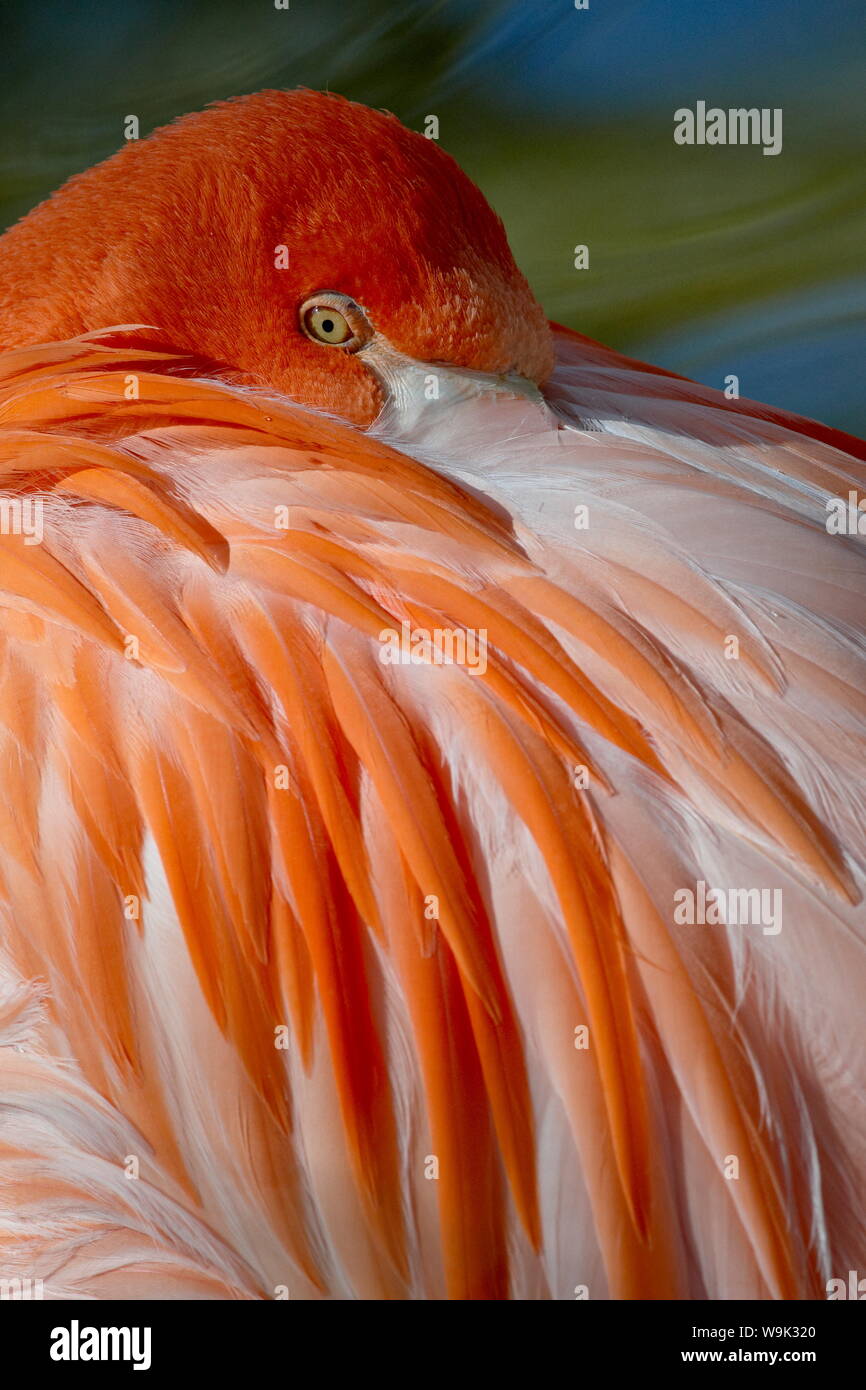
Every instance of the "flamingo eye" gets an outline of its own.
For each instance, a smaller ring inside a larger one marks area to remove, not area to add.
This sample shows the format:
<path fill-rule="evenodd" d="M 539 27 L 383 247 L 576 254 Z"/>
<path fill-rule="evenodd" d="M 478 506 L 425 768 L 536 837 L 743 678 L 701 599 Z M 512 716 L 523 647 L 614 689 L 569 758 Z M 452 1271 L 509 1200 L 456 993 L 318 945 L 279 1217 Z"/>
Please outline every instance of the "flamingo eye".
<path fill-rule="evenodd" d="M 353 351 L 361 347 L 369 338 L 371 331 L 369 323 L 360 307 L 346 296 L 324 291 L 306 300 L 300 310 L 300 322 L 302 329 L 308 337 L 317 342 Z"/>
<path fill-rule="evenodd" d="M 336 310 L 321 306 L 316 306 L 307 310 L 304 319 L 304 325 L 310 337 L 326 343 L 339 345 L 345 343 L 352 335 L 352 331 L 344 316 Z"/>

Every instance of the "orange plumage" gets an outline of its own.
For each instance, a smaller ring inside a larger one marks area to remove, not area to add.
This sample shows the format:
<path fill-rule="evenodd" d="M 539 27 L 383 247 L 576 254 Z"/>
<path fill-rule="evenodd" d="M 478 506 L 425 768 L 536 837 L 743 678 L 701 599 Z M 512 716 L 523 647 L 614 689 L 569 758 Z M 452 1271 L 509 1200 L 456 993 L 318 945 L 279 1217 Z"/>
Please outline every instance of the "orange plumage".
<path fill-rule="evenodd" d="M 483 197 L 435 144 L 339 97 L 263 92 L 185 119 L 74 180 L 0 240 L 0 470 L 8 504 L 39 503 L 42 537 L 0 534 L 0 753 L 7 794 L 0 829 L 0 1087 L 9 1104 L 0 1167 L 17 1219 L 0 1237 L 3 1263 L 61 1296 L 536 1298 L 822 1297 L 827 1278 L 863 1263 L 862 979 L 863 555 L 857 539 L 827 534 L 823 501 L 863 485 L 858 441 L 645 368 L 545 322 Z M 686 925 L 675 920 L 675 894 L 698 882 L 783 893 L 784 923 Z M 356 351 L 312 339 L 302 307 L 321 293 L 367 327 Z M 483 659 L 440 660 L 436 634 L 482 634 Z M 386 639 L 420 633 L 414 659 L 383 660 Z"/>

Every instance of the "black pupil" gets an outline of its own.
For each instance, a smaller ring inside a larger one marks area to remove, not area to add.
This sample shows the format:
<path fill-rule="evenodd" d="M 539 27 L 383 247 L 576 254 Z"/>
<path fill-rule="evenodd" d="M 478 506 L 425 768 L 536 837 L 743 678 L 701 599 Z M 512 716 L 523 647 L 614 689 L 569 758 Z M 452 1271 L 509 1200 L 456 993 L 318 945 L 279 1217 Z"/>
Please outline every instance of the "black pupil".
<path fill-rule="evenodd" d="M 331 333 L 335 327 L 333 320 L 329 319 L 323 320 L 321 325 L 322 329 L 325 333 Z"/>

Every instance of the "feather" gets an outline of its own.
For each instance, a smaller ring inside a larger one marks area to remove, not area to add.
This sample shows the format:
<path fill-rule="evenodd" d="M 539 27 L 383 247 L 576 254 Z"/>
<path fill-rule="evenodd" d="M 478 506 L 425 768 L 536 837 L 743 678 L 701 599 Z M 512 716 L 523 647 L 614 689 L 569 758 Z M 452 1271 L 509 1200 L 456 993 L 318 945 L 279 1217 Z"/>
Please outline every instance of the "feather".
<path fill-rule="evenodd" d="M 196 364 L 125 328 L 0 356 L 0 468 L 7 497 L 43 500 L 43 544 L 6 534 L 0 547 L 0 760 L 13 809 L 0 815 L 0 1036 L 4 1112 L 0 1177 L 14 1201 L 3 1264 L 43 1276 L 55 1296 L 143 1297 L 156 1277 L 171 1296 L 264 1297 L 283 1285 L 296 1297 L 569 1298 L 580 1283 L 595 1297 L 819 1297 L 830 1273 L 863 1264 L 866 1236 L 855 1192 L 866 1146 L 857 1004 L 863 981 L 863 546 L 826 534 L 824 496 L 863 474 L 842 437 L 647 371 L 562 331 L 546 402 L 490 393 L 458 371 L 459 403 L 429 418 L 405 406 L 367 435 L 259 390 L 195 377 Z M 698 885 L 783 892 L 782 927 L 677 922 L 674 896 Z M 416 657 L 385 664 L 382 641 L 402 627 L 484 633 L 484 663 L 441 661 L 431 638 Z M 139 1184 L 121 1176 L 128 1153 L 143 1161 Z M 589 529 L 574 529 L 576 504 L 589 505 Z"/>

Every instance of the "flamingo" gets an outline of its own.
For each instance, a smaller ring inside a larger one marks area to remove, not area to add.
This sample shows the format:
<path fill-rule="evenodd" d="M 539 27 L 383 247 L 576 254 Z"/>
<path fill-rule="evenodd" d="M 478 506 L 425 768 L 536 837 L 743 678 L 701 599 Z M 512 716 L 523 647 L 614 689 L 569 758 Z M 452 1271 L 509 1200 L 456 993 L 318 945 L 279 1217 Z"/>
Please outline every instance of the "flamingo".
<path fill-rule="evenodd" d="M 864 709 L 862 443 L 847 435 L 644 365 L 545 319 L 485 198 L 436 142 L 341 96 L 265 91 L 180 119 L 75 178 L 0 238 L 0 761 L 0 1095 L 1 1270 L 65 1299 L 816 1299 L 864 1265 Z M 827 526 L 830 508 L 853 497 L 852 527 Z"/>

